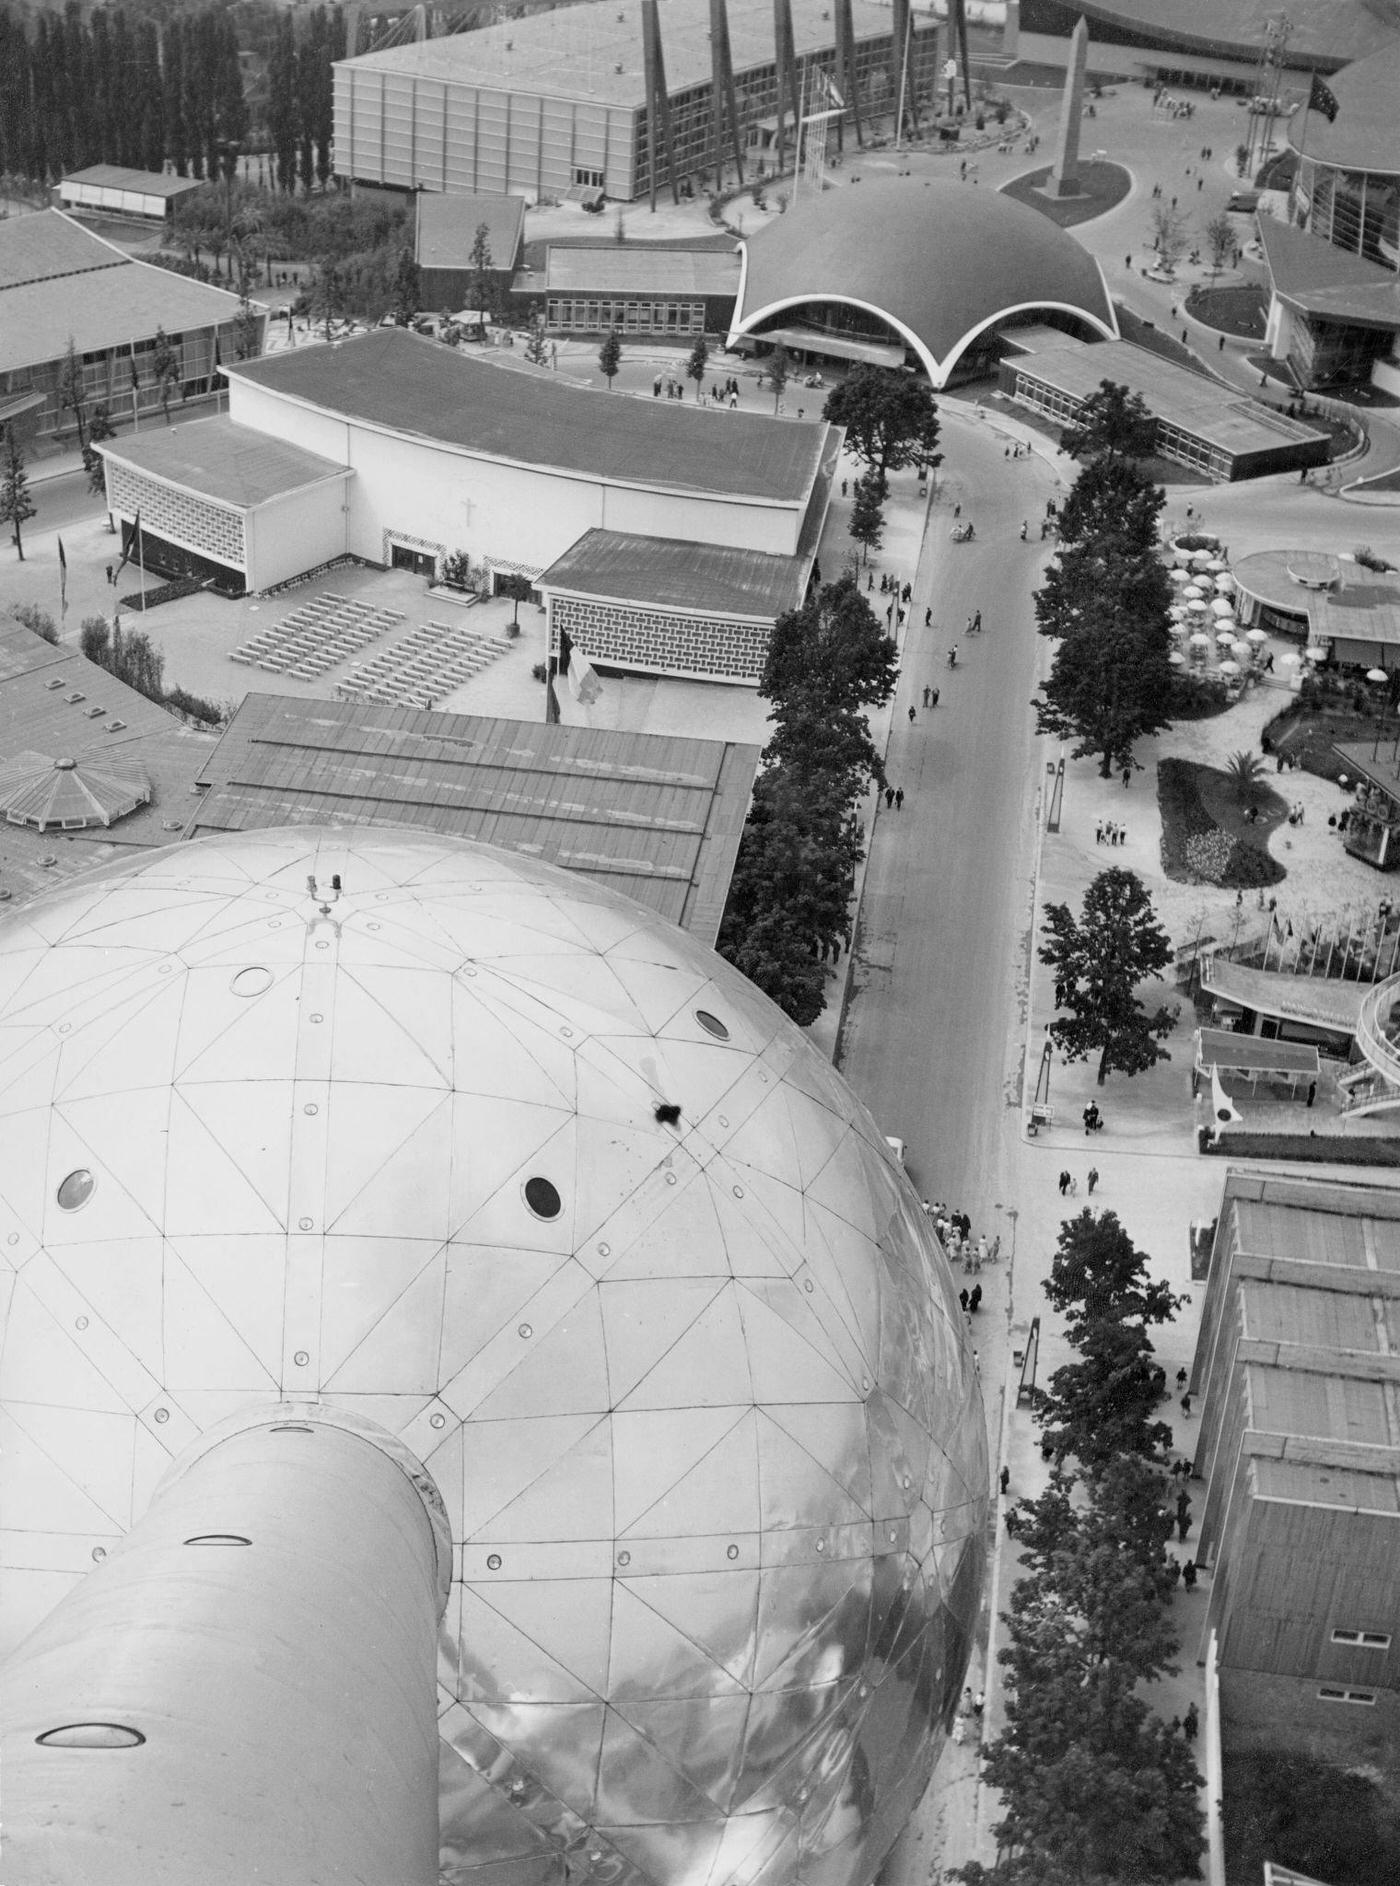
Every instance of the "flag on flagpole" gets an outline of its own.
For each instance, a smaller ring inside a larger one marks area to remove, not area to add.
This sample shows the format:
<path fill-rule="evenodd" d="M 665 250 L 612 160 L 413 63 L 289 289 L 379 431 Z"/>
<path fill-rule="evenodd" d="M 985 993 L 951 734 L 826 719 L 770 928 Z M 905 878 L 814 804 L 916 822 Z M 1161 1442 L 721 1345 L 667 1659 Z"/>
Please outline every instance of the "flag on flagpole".
<path fill-rule="evenodd" d="M 575 646 L 571 656 L 569 672 L 570 689 L 575 699 L 585 705 L 592 705 L 598 700 L 603 690 L 602 685 L 586 656 Z"/>
<path fill-rule="evenodd" d="M 1312 76 L 1307 110 L 1320 112 L 1330 123 L 1334 122 L 1338 114 L 1338 102 L 1333 92 L 1317 74 Z"/>
<path fill-rule="evenodd" d="M 135 519 L 132 533 L 125 545 L 115 573 L 114 582 L 119 579 L 127 563 L 130 559 L 132 548 L 139 540 L 140 526 L 140 511 L 138 506 L 135 515 Z"/>
<path fill-rule="evenodd" d="M 57 540 L 58 556 L 60 571 L 60 581 L 61 615 L 66 617 L 66 594 L 67 566 L 65 550 L 61 536 Z"/>

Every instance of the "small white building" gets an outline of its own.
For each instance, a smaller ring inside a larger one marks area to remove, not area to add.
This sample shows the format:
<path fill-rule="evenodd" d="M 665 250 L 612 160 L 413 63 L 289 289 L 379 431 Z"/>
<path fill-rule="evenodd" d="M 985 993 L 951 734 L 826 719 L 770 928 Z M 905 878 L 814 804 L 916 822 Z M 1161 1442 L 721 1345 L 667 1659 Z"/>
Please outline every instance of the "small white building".
<path fill-rule="evenodd" d="M 62 208 L 165 221 L 179 198 L 203 187 L 198 179 L 99 163 L 63 176 L 58 187 Z"/>

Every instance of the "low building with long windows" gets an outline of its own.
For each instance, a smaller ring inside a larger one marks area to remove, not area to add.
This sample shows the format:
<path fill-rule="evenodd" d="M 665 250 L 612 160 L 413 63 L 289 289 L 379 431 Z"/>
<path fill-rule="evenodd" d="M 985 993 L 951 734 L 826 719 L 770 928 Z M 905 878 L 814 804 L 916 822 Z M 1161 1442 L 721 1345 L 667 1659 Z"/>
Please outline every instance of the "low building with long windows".
<path fill-rule="evenodd" d="M 740 275 L 739 257 L 735 249 L 699 249 L 658 244 L 549 244 L 545 275 L 546 326 L 554 333 L 595 335 L 615 330 L 621 335 L 681 339 L 706 334 L 727 334 L 734 315 Z M 533 292 L 528 276 L 520 285 Z"/>
<path fill-rule="evenodd" d="M 1227 1177 L 1213 1241 L 1204 1312 L 1189 1387 L 1202 1403 L 1193 1474 L 1205 1486 L 1194 1557 L 1212 1572 L 1203 1656 L 1218 1668 L 1223 1734 L 1232 1747 L 1291 1745 L 1311 1755 L 1394 1764 L 1400 1717 L 1400 1195 L 1395 1189 L 1232 1172 Z"/>
<path fill-rule="evenodd" d="M 1009 351 L 1000 368 L 1000 389 L 1019 403 L 1065 426 L 1074 422 L 1082 406 L 1107 379 L 1139 394 L 1157 421 L 1156 448 L 1159 454 L 1221 483 L 1324 464 L 1331 450 L 1328 436 L 1210 378 L 1125 341 L 1088 347 L 1057 335 L 1010 338 L 1027 351 Z"/>
<path fill-rule="evenodd" d="M 166 399 L 176 408 L 213 397 L 222 387 L 217 370 L 241 351 L 260 354 L 265 336 L 267 312 L 253 303 L 244 312 L 236 295 L 136 260 L 58 209 L 0 218 L 0 406 L 28 395 L 25 429 L 42 439 L 75 429 L 75 420 L 60 398 L 59 384 L 70 339 L 81 366 L 82 397 L 88 409 L 104 403 L 117 425 L 159 415 Z M 158 333 L 163 332 L 173 353 L 168 388 L 156 369 Z"/>

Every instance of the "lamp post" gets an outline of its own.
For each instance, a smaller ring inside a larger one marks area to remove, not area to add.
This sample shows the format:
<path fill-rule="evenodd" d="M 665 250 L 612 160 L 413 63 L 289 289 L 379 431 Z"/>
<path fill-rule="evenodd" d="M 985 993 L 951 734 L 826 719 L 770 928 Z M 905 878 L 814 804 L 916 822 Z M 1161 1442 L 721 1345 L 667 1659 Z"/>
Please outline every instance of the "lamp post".
<path fill-rule="evenodd" d="M 225 249 L 230 278 L 233 274 L 232 239 L 233 212 L 232 207 L 233 181 L 242 144 L 238 139 L 221 139 L 218 144 L 225 175 L 225 208 L 226 212 Z"/>

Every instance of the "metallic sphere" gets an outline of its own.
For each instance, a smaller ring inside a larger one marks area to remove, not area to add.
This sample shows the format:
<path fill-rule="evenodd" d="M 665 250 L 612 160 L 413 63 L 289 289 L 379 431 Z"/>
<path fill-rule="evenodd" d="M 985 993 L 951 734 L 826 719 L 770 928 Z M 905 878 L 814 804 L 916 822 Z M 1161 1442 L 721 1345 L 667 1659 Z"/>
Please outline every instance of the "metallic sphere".
<path fill-rule="evenodd" d="M 707 949 L 608 888 L 491 848 L 401 831 L 289 828 L 186 843 L 79 881 L 12 913 L 0 926 L 0 1214 L 2 1619 L 7 1654 L 144 1513 L 158 1479 L 210 1429 L 261 1405 L 315 1402 L 393 1436 L 432 1475 L 450 1522 L 454 1566 L 439 1655 L 441 1873 L 446 1882 L 548 1886 L 587 1879 L 636 1886 L 858 1885 L 871 1879 L 927 1782 L 958 1702 L 982 1586 L 988 1478 L 981 1391 L 949 1270 L 908 1182 L 847 1085 L 766 998 Z"/>

